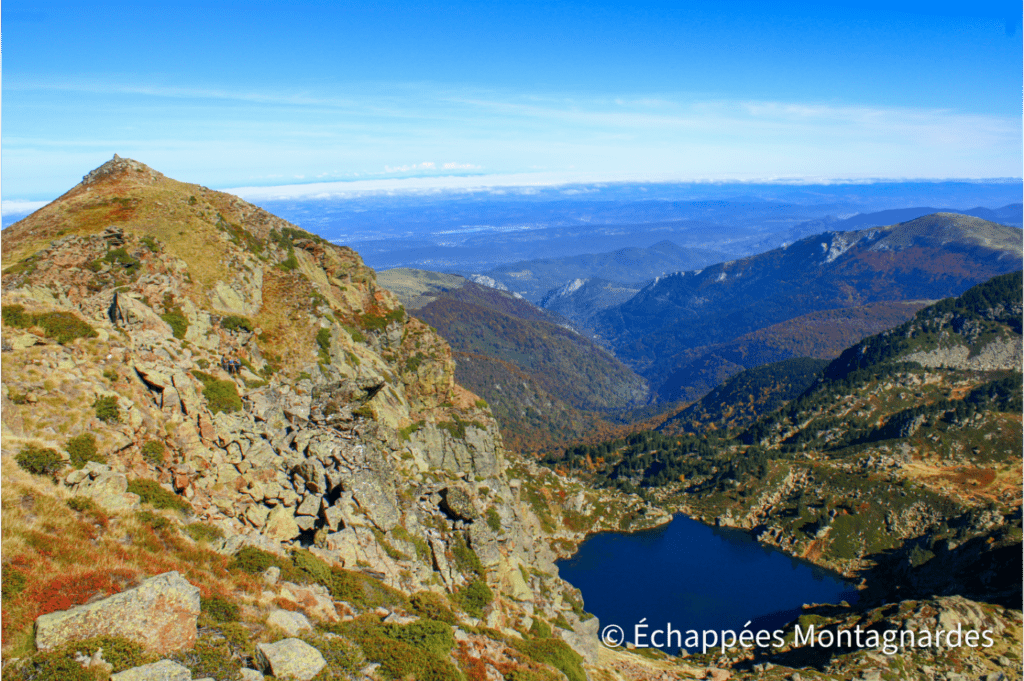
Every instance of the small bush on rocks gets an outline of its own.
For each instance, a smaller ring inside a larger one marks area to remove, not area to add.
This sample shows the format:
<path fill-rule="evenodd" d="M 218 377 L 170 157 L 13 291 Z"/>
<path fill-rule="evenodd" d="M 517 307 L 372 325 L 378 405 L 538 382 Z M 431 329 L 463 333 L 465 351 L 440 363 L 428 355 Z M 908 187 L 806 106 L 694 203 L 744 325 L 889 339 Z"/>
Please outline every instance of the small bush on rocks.
<path fill-rule="evenodd" d="M 413 594 L 409 599 L 414 612 L 426 619 L 451 624 L 457 623 L 457 619 L 449 606 L 446 598 L 440 594 L 433 592 L 424 591 Z"/>
<path fill-rule="evenodd" d="M 493 593 L 483 580 L 479 579 L 475 579 L 454 595 L 456 601 L 465 612 L 475 617 L 480 618 L 484 616 L 483 609 L 493 601 Z"/>
<path fill-rule="evenodd" d="M 175 494 L 166 490 L 153 480 L 129 480 L 127 492 L 139 495 L 141 501 L 152 506 L 157 509 L 168 509 L 185 512 L 191 508 L 187 501 Z"/>
<path fill-rule="evenodd" d="M 220 323 L 221 327 L 229 331 L 242 331 L 247 333 L 252 332 L 254 327 L 252 322 L 247 318 L 239 316 L 229 316 L 222 319 Z"/>
<path fill-rule="evenodd" d="M 210 543 L 224 538 L 224 534 L 222 530 L 215 526 L 199 522 L 187 524 L 184 528 L 185 533 L 197 542 L 205 542 Z"/>
<path fill-rule="evenodd" d="M 162 315 L 159 317 L 171 327 L 174 338 L 183 339 L 187 332 L 189 325 L 187 318 L 180 311 L 176 310 Z"/>
<path fill-rule="evenodd" d="M 102 647 L 102 657 L 107 663 L 113 665 L 113 673 L 154 662 L 159 659 L 156 655 L 146 652 L 142 645 L 122 637 L 101 636 L 70 644 L 67 648 L 90 656 Z"/>
<path fill-rule="evenodd" d="M 34 315 L 33 320 L 36 325 L 43 329 L 46 335 L 62 345 L 79 338 L 92 338 L 97 336 L 96 331 L 87 323 L 83 321 L 73 314 L 66 312 L 53 312 L 40 315 Z"/>
<path fill-rule="evenodd" d="M 170 658 L 191 670 L 193 678 L 212 677 L 218 679 L 236 679 L 240 677 L 241 664 L 234 656 L 227 641 L 223 639 L 218 640 L 211 636 L 203 636 L 198 639 L 194 648 L 177 654 Z"/>
<path fill-rule="evenodd" d="M 146 461 L 154 465 L 160 465 L 164 463 L 165 447 L 162 442 L 156 440 L 152 440 L 145 443 L 141 448 L 141 452 Z"/>
<path fill-rule="evenodd" d="M 76 468 L 81 469 L 88 461 L 106 464 L 106 457 L 97 453 L 95 436 L 90 433 L 87 433 L 70 439 L 66 445 L 66 450 L 70 456 L 70 462 Z"/>
<path fill-rule="evenodd" d="M 115 395 L 98 397 L 93 404 L 97 418 L 107 423 L 116 423 L 120 422 L 120 413 L 118 399 Z"/>
<path fill-rule="evenodd" d="M 208 614 L 215 622 L 233 622 L 238 620 L 240 615 L 240 609 L 237 604 L 227 599 L 219 597 L 201 598 L 201 612 Z"/>
<path fill-rule="evenodd" d="M 549 638 L 533 640 L 522 640 L 512 639 L 510 642 L 512 646 L 538 662 L 550 665 L 563 672 L 569 681 L 587 681 L 587 676 L 582 667 L 583 658 L 560 639 Z"/>
<path fill-rule="evenodd" d="M 17 464 L 23 469 L 33 474 L 52 476 L 64 466 L 63 458 L 54 450 L 49 448 L 42 448 L 32 445 L 28 445 L 22 449 L 16 457 Z"/>

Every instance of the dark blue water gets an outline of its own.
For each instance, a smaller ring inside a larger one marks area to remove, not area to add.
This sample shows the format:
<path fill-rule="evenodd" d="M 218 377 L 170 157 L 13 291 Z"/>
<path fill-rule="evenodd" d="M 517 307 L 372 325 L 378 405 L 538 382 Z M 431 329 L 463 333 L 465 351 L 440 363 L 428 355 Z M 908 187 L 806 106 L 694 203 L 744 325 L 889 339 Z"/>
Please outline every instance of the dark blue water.
<path fill-rule="evenodd" d="M 588 538 L 572 558 L 558 562 L 561 577 L 582 591 L 586 610 L 600 618 L 602 627 L 617 623 L 626 633 L 626 640 L 632 641 L 634 625 L 644 618 L 653 628 L 670 622 L 675 629 L 741 630 L 747 621 L 753 621 L 751 629 L 774 629 L 798 617 L 802 604 L 852 602 L 858 597 L 853 586 L 830 573 L 760 544 L 743 531 L 709 527 L 680 515 L 664 527 L 633 533 L 603 533 Z"/>

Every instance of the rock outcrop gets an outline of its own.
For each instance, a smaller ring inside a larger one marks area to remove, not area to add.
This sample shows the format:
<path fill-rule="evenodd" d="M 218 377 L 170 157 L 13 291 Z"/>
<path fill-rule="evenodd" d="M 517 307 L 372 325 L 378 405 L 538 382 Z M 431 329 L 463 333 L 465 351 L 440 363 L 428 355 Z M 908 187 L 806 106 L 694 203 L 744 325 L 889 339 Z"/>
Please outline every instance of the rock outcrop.
<path fill-rule="evenodd" d="M 169 572 L 146 580 L 137 587 L 93 603 L 40 616 L 35 623 L 35 645 L 41 650 L 55 649 L 68 642 L 98 636 L 119 636 L 135 641 L 156 652 L 167 653 L 189 648 L 195 643 L 197 631 L 196 623 L 200 612 L 199 590 L 184 579 L 176 572 Z"/>

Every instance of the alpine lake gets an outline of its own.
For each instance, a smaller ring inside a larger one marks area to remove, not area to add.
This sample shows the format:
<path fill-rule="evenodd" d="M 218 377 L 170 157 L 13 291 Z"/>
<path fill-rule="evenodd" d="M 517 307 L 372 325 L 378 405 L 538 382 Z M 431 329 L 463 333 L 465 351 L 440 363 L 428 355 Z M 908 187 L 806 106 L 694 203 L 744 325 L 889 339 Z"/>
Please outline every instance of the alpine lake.
<path fill-rule="evenodd" d="M 641 645 L 651 645 L 650 636 L 655 629 L 683 630 L 710 630 L 775 630 L 799 617 L 803 604 L 853 602 L 858 598 L 855 587 L 834 574 L 757 542 L 749 533 L 737 529 L 710 527 L 679 514 L 670 523 L 653 529 L 629 533 L 600 533 L 587 538 L 573 557 L 557 562 L 561 577 L 581 590 L 586 610 L 599 617 L 602 632 L 610 625 L 621 627 L 626 642 L 635 643 L 636 625 L 641 624 Z M 676 636 L 671 647 L 662 647 L 663 651 L 675 654 L 679 648 Z"/>

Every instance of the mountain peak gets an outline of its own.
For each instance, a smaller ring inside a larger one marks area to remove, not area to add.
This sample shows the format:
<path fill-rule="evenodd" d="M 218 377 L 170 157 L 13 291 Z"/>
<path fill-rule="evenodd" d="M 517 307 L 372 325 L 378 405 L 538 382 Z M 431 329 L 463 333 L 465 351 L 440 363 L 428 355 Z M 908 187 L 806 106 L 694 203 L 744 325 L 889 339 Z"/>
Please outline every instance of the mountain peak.
<path fill-rule="evenodd" d="M 163 175 L 148 166 L 136 160 L 121 157 L 115 153 L 112 159 L 84 175 L 81 185 L 91 185 L 109 177 L 123 175 L 134 172 L 151 181 Z"/>

